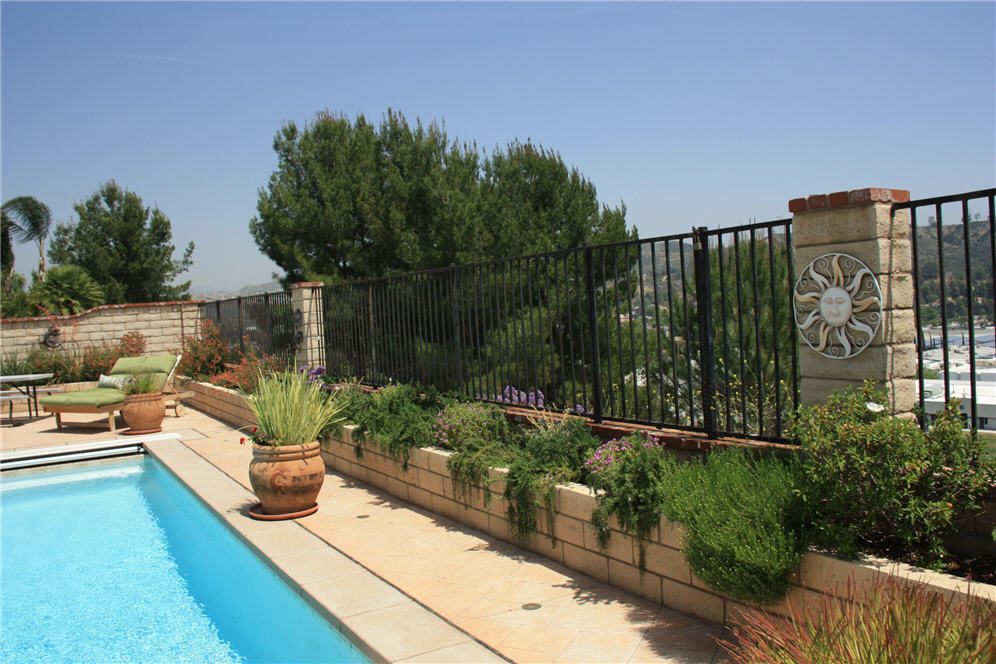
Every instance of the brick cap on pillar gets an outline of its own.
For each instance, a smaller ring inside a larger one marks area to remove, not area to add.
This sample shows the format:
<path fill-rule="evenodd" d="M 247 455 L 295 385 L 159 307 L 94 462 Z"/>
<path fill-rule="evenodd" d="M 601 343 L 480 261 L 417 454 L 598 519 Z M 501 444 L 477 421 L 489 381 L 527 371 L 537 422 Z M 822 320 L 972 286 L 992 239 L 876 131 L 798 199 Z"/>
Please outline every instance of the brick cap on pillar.
<path fill-rule="evenodd" d="M 324 287 L 324 282 L 316 281 L 318 282 L 305 282 L 293 283 L 288 286 L 290 290 L 309 288 Z"/>
<path fill-rule="evenodd" d="M 904 203 L 910 201 L 910 194 L 908 190 L 878 188 L 865 188 L 848 191 L 844 191 L 820 195 L 813 195 L 803 198 L 791 199 L 788 204 L 789 211 L 794 213 L 873 202 L 892 203 Z"/>

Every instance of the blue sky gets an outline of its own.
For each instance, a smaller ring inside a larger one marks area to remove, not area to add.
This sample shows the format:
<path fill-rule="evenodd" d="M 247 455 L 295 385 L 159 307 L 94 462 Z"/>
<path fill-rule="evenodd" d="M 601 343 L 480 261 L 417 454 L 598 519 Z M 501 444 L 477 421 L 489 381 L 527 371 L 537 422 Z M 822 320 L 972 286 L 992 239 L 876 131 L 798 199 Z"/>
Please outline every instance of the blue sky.
<path fill-rule="evenodd" d="M 557 151 L 594 183 L 603 203 L 626 202 L 628 222 L 644 237 L 788 216 L 789 198 L 869 186 L 907 188 L 920 198 L 990 187 L 996 183 L 996 3 L 400 3 L 1 3 L 2 199 L 31 194 L 49 205 L 57 222 L 75 221 L 72 206 L 112 178 L 170 216 L 177 247 L 196 242 L 191 278 L 196 289 L 229 289 L 268 280 L 277 267 L 257 250 L 247 230 L 260 189 L 276 166 L 271 139 L 285 120 L 304 124 L 325 108 L 378 121 L 390 106 L 412 119 L 443 120 L 450 138 L 477 142 L 485 150 L 527 137 Z M 24 274 L 38 262 L 30 247 L 18 245 L 16 268 Z"/>

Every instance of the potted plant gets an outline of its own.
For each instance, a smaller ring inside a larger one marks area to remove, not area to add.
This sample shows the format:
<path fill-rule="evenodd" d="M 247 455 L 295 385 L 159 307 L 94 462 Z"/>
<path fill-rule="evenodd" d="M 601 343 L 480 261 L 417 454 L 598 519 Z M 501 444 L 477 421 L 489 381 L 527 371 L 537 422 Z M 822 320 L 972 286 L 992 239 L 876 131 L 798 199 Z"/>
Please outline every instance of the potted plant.
<path fill-rule="evenodd" d="M 162 389 L 165 381 L 165 376 L 158 373 L 139 373 L 122 387 L 126 397 L 121 412 L 129 430 L 122 433 L 133 434 L 154 433 L 160 431 L 162 422 L 165 416 L 165 404 L 162 393 Z"/>
<path fill-rule="evenodd" d="M 317 510 L 316 500 L 324 480 L 325 466 L 319 454 L 319 437 L 326 429 L 340 420 L 338 414 L 343 406 L 336 394 L 323 390 L 319 384 L 308 382 L 304 375 L 292 373 L 276 373 L 260 377 L 255 392 L 246 398 L 258 424 L 251 435 L 253 457 L 249 469 L 250 483 L 260 502 L 258 509 L 250 509 L 250 516 L 269 520 L 304 516 Z"/>

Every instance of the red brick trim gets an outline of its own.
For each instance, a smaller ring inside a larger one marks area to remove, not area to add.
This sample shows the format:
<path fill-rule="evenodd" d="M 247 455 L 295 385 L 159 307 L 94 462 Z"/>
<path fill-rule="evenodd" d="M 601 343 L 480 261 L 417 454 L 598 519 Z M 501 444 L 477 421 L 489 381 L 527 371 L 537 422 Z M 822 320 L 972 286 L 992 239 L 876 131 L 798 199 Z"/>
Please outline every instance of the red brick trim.
<path fill-rule="evenodd" d="M 316 281 L 318 282 L 304 282 L 294 283 L 289 285 L 289 289 L 291 290 L 307 288 L 316 288 L 324 286 L 324 282 Z"/>
<path fill-rule="evenodd" d="M 805 198 L 797 198 L 789 201 L 788 205 L 790 213 L 795 213 L 821 209 L 847 206 L 874 202 L 891 203 L 904 203 L 910 201 L 910 194 L 908 190 L 878 188 L 864 188 L 848 191 L 835 192 L 828 195 L 812 195 Z"/>
<path fill-rule="evenodd" d="M 160 307 L 182 305 L 201 305 L 205 304 L 205 300 L 188 300 L 184 301 L 175 301 L 151 303 L 133 303 L 106 305 L 100 305 L 75 314 L 65 315 L 51 315 L 32 317 L 10 318 L 3 318 L 2 323 L 23 322 L 29 322 L 42 320 L 59 321 L 67 321 L 78 319 L 96 311 L 137 308 Z"/>

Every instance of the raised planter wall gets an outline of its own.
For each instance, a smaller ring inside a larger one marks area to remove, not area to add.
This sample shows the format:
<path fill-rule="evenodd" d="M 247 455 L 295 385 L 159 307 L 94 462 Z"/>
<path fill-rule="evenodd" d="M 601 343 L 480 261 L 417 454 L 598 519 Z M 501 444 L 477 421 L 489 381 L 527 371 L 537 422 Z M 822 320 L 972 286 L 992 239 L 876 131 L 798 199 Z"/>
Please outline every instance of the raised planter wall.
<path fill-rule="evenodd" d="M 595 494 L 586 486 L 574 484 L 557 488 L 554 542 L 549 538 L 546 510 L 539 508 L 537 518 L 538 531 L 525 546 L 510 534 L 505 501 L 501 498 L 503 470 L 492 470 L 492 479 L 499 480 L 491 488 L 490 501 L 485 501 L 485 490 L 478 487 L 466 491 L 452 479 L 446 465 L 451 452 L 429 448 L 412 450 L 407 470 L 372 444 L 361 442 L 362 454 L 357 458 L 353 436 L 354 427 L 346 427 L 341 438 L 322 441 L 322 455 L 328 467 L 377 487 L 397 497 L 499 538 L 528 548 L 570 568 L 663 605 L 718 623 L 729 624 L 735 615 L 749 605 L 713 590 L 690 572 L 681 550 L 685 527 L 663 518 L 646 549 L 646 567 L 642 574 L 637 564 L 638 549 L 634 538 L 621 532 L 613 518 L 611 538 L 605 551 L 600 550 L 590 518 L 595 505 Z M 888 574 L 927 584 L 946 595 L 964 596 L 968 591 L 996 605 L 996 586 L 969 583 L 962 579 L 880 559 L 865 558 L 860 562 L 841 561 L 829 555 L 806 553 L 788 596 L 777 604 L 763 607 L 774 613 L 786 615 L 789 601 L 807 603 L 820 600 L 824 594 L 834 594 L 851 578 L 860 588 Z"/>
<path fill-rule="evenodd" d="M 254 426 L 258 424 L 243 395 L 237 391 L 203 382 L 195 381 L 182 377 L 177 379 L 177 389 L 194 392 L 192 396 L 186 398 L 183 403 L 239 428 Z"/>
<path fill-rule="evenodd" d="M 539 531 L 524 545 L 511 535 L 506 515 L 506 501 L 502 498 L 504 470 L 493 468 L 489 502 L 480 486 L 466 490 L 452 479 L 446 464 L 451 452 L 435 448 L 412 449 L 407 469 L 369 442 L 359 441 L 363 453 L 357 458 L 352 426 L 345 427 L 341 438 L 327 438 L 321 442 L 321 453 L 327 467 L 374 486 L 397 497 L 505 541 L 517 544 L 597 579 L 661 604 L 718 623 L 727 624 L 749 605 L 713 590 L 690 572 L 681 550 L 685 527 L 663 517 L 646 550 L 646 569 L 641 573 L 637 564 L 638 549 L 635 539 L 621 532 L 614 518 L 610 520 L 612 534 L 605 552 L 599 548 L 590 519 L 595 505 L 595 494 L 586 486 L 575 484 L 557 487 L 554 541 L 550 540 L 545 509 L 538 509 L 537 522 Z M 851 578 L 860 588 L 890 574 L 913 582 L 926 584 L 947 596 L 963 597 L 969 592 L 996 605 L 996 585 L 972 584 L 959 578 L 885 560 L 866 557 L 860 562 L 841 561 L 832 556 L 807 552 L 786 599 L 764 609 L 784 616 L 789 601 L 809 603 L 836 592 Z M 206 383 L 190 381 L 184 387 L 196 393 L 184 403 L 238 427 L 256 424 L 242 394 Z"/>

